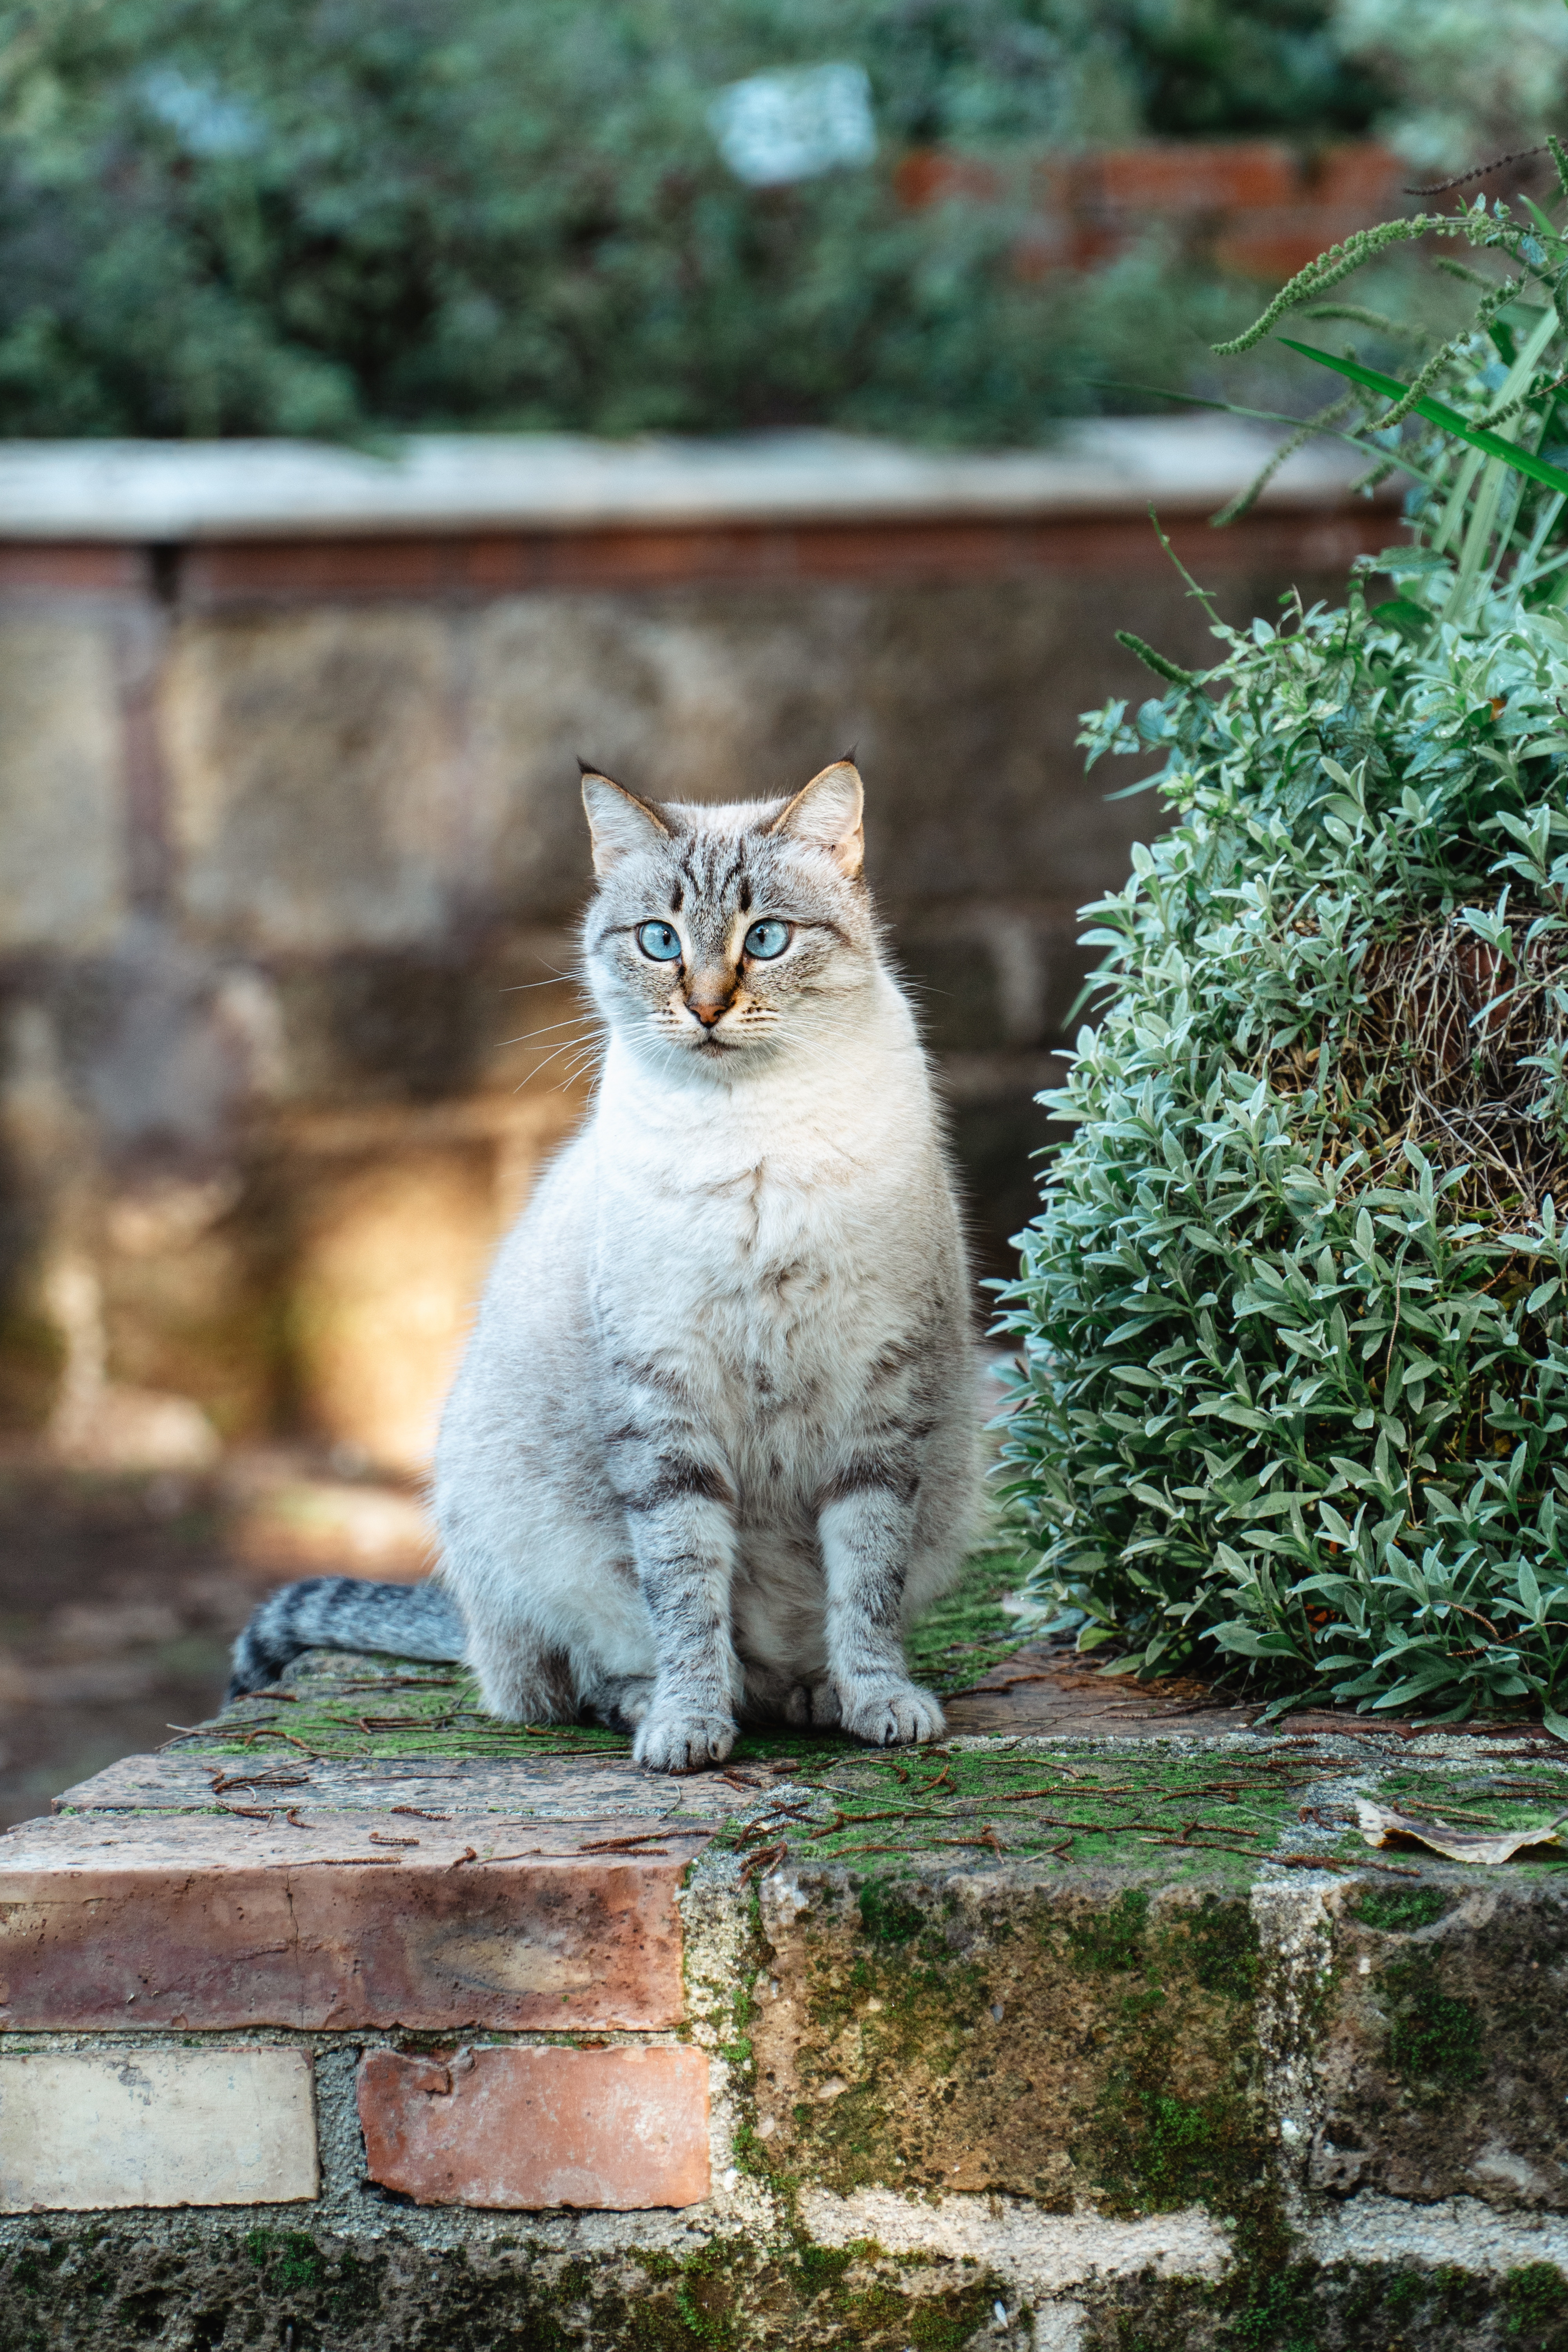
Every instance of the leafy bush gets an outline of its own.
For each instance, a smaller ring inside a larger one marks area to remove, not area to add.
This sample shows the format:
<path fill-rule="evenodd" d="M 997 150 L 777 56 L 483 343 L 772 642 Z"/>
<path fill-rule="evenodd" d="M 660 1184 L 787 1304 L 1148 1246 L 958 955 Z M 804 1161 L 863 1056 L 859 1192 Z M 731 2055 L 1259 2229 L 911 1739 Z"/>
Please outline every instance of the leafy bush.
<path fill-rule="evenodd" d="M 1500 204 L 1437 223 L 1502 264 L 1468 331 L 1424 356 L 1408 390 L 1345 356 L 1323 355 L 1355 383 L 1341 427 L 1383 463 L 1395 447 L 1415 476 L 1413 544 L 1358 567 L 1346 604 L 1215 631 L 1218 665 L 1193 678 L 1141 648 L 1168 686 L 1130 722 L 1120 702 L 1086 722 L 1089 752 L 1163 754 L 1154 783 L 1178 821 L 1134 860 L 1128 886 L 1091 909 L 1106 1007 L 1048 1104 L 1075 1131 L 1048 1159 L 1042 1203 L 1004 1308 L 1023 1363 L 1005 1448 L 1013 1511 L 1038 1551 L 1037 1587 L 1081 1617 L 1080 1648 L 1116 1643 L 1141 1672 L 1219 1653 L 1268 1687 L 1447 1716 L 1535 1698 L 1568 1728 L 1568 423 L 1567 243 L 1541 213 L 1518 220 Z M 1353 266 L 1417 232 L 1405 224 L 1351 241 L 1284 291 L 1256 330 L 1331 291 Z M 1395 590 L 1369 603 L 1373 574 Z"/>
<path fill-rule="evenodd" d="M 1326 60 L 1327 0 L 0 0 L 0 431 L 15 435 L 362 434 L 379 426 L 710 430 L 813 422 L 978 442 L 1036 439 L 1054 415 L 1105 404 L 1100 377 L 1172 381 L 1231 313 L 1224 291 L 1171 267 L 1155 246 L 1088 281 L 1021 282 L 1012 255 L 1028 199 L 1026 160 L 1041 148 L 1170 127 L 1331 129 L 1352 105 Z M 708 115 L 716 90 L 755 69 L 841 58 L 861 60 L 871 79 L 880 152 L 873 166 L 773 188 L 742 187 L 722 165 Z M 900 155 L 933 142 L 1016 160 L 1008 194 L 908 210 L 893 186 Z"/>

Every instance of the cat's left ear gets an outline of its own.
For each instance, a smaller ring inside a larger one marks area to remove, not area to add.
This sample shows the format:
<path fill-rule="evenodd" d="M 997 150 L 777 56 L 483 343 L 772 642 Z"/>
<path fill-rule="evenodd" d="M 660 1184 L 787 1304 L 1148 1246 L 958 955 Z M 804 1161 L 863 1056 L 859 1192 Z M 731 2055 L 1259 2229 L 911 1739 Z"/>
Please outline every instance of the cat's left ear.
<path fill-rule="evenodd" d="M 788 837 L 829 852 L 847 879 L 860 875 L 864 858 L 863 815 L 863 785 L 854 760 L 845 757 L 821 771 L 793 798 L 767 829 L 770 835 Z"/>

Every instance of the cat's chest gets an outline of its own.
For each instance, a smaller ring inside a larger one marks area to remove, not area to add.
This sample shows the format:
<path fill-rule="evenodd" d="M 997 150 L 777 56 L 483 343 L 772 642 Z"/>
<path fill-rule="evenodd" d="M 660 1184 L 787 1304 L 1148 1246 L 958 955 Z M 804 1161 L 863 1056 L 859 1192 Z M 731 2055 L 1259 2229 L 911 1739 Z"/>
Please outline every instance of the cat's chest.
<path fill-rule="evenodd" d="M 863 1325 L 868 1346 L 886 1318 L 874 1303 L 886 1268 L 868 1226 L 876 1223 L 873 1204 L 849 1182 L 812 1180 L 797 1164 L 771 1162 L 763 1153 L 746 1165 L 668 1171 L 662 1182 L 651 1172 L 603 1204 L 597 1285 L 601 1312 L 624 1340 L 657 1355 L 678 1353 L 715 1380 L 782 1404 L 853 1358 Z"/>
<path fill-rule="evenodd" d="M 755 1294 L 784 1314 L 800 1307 L 816 1275 L 828 1273 L 841 1259 L 856 1211 L 843 1183 L 813 1181 L 814 1171 L 759 1156 L 749 1164 L 645 1171 L 641 1181 L 616 1190 L 601 1219 L 600 1274 L 615 1286 L 627 1276 L 668 1300 L 684 1300 L 689 1312 Z"/>

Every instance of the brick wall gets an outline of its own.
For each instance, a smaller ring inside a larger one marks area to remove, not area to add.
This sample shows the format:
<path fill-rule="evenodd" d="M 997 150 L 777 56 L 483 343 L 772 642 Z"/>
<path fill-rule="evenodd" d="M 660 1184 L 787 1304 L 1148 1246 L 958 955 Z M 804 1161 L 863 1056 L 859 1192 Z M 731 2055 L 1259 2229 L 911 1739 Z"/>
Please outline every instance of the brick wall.
<path fill-rule="evenodd" d="M 1156 229 L 1187 257 L 1263 280 L 1283 281 L 1353 232 L 1408 211 L 1412 165 L 1379 142 L 1363 140 L 1310 150 L 1275 139 L 1220 142 L 1147 142 L 1124 149 L 1092 149 L 1040 158 L 1026 169 L 1026 221 L 1018 240 L 1018 267 L 1026 277 L 1094 266 L 1114 257 Z M 939 149 L 912 153 L 899 169 L 900 194 L 911 209 L 962 195 L 994 200 L 1004 192 L 1005 173 L 994 163 Z"/>
<path fill-rule="evenodd" d="M 1075 2352 L 1114 2342 L 1278 2341 L 1283 2323 L 1316 2341 L 1434 2351 L 1556 2342 L 1568 2296 L 1560 1995 L 1568 1911 L 1549 1864 L 1477 1869 L 1418 1851 L 1372 1854 L 1356 1828 L 1362 1791 L 1396 1796 L 1404 1811 L 1559 1811 L 1560 1752 L 1536 1727 L 1336 1726 L 1205 1729 L 1156 1696 L 1137 1728 L 1031 1732 L 1026 1712 L 1000 1740 L 958 1729 L 898 1830 L 887 1762 L 812 1742 L 661 1789 L 609 1749 L 527 1742 L 531 1754 L 348 1757 L 253 1741 L 279 1709 L 261 1699 L 164 1755 L 127 1759 L 0 1838 L 0 2341 L 79 2352 L 272 2344 L 282 2352 L 446 2352 L 453 2345 L 688 2345 Z M 331 1687 L 364 1706 L 375 1664 L 340 1662 Z M 1100 1801 L 1121 1793 L 1140 1815 L 1118 1830 Z M 1217 1796 L 1239 1819 L 1191 1822 Z"/>
<path fill-rule="evenodd" d="M 1075 908 L 1124 875 L 1129 844 L 1156 813 L 1081 776 L 1077 713 L 1149 681 L 1113 640 L 1123 626 L 1201 662 L 1212 641 L 1143 514 L 1151 496 L 1231 616 L 1273 610 L 1285 587 L 1336 595 L 1349 559 L 1390 536 L 1387 511 L 1343 503 L 1347 468 L 1307 460 L 1244 525 L 1215 535 L 1202 518 L 1252 470 L 1258 447 L 1203 421 L 1101 426 L 1085 451 L 957 461 L 784 438 L 757 453 L 571 454 L 593 488 L 556 496 L 544 461 L 490 493 L 486 445 L 437 446 L 429 492 L 370 461 L 309 452 L 308 485 L 253 489 L 277 452 L 0 452 L 0 1417 L 96 1458 L 199 1460 L 213 1440 L 297 1426 L 395 1467 L 419 1464 L 489 1247 L 584 1099 L 569 1038 L 571 934 L 588 877 L 574 758 L 580 751 L 642 791 L 701 797 L 787 791 L 853 742 L 868 782 L 868 865 L 944 1073 L 984 1272 L 999 1272 L 1032 1198 L 1028 1156 L 1046 1130 L 1035 1104 L 1080 982 Z"/>

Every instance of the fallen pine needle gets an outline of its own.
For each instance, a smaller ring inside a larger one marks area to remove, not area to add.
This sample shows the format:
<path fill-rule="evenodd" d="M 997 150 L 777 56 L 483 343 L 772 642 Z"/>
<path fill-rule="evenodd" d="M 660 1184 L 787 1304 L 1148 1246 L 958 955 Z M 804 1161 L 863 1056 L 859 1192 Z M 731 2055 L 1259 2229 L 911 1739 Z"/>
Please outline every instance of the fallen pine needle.
<path fill-rule="evenodd" d="M 747 1887 L 753 1876 L 765 1869 L 771 1869 L 787 1857 L 787 1843 L 781 1842 L 773 1847 L 761 1849 L 748 1859 L 740 1871 L 740 1885 Z"/>

